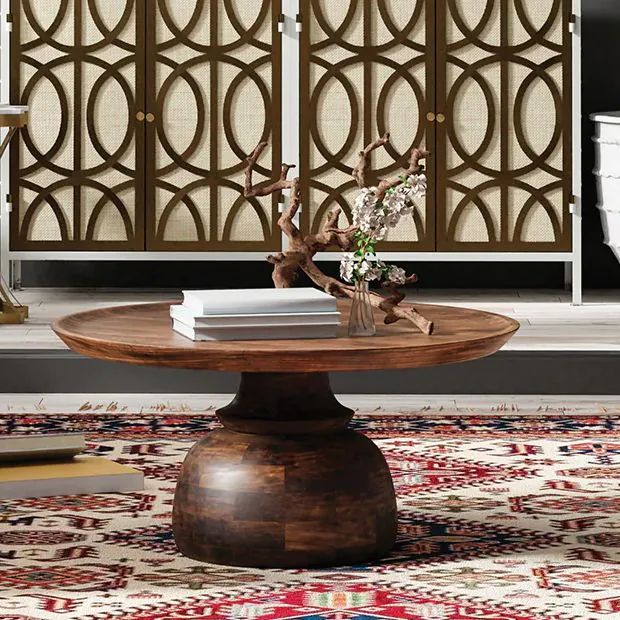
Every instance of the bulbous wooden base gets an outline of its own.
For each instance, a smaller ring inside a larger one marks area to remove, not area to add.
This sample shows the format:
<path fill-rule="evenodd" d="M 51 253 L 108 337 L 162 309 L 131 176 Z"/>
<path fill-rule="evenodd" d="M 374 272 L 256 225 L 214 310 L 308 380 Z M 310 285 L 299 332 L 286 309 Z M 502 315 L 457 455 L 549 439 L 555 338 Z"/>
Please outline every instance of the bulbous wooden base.
<path fill-rule="evenodd" d="M 244 374 L 238 394 L 232 404 L 217 413 L 225 428 L 211 433 L 192 448 L 185 459 L 177 486 L 174 504 L 173 524 L 176 543 L 183 554 L 194 559 L 220 564 L 254 567 L 298 567 L 338 565 L 364 562 L 382 557 L 393 547 L 396 535 L 396 502 L 391 476 L 383 455 L 374 443 L 361 434 L 345 429 L 354 412 L 339 404 L 330 389 L 327 373 L 307 374 Z"/>

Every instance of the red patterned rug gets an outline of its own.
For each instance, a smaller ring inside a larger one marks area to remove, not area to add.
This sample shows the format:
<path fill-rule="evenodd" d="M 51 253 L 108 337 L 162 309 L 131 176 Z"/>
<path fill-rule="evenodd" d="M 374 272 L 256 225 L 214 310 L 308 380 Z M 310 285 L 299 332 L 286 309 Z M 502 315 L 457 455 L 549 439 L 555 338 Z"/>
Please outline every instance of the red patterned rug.
<path fill-rule="evenodd" d="M 143 493 L 36 499 L 0 503 L 0 620 L 183 620 L 187 619 L 318 620 L 423 619 L 436 620 L 526 620 L 620 618 L 620 418 L 612 416 L 567 417 L 471 416 L 389 414 L 357 415 L 353 425 L 378 443 L 392 467 L 400 509 L 399 541 L 390 556 L 375 564 L 320 570 L 252 570 L 201 564 L 182 557 L 176 549 L 170 523 L 172 493 L 179 466 L 191 443 L 216 425 L 210 413 L 108 413 L 48 414 L 0 414 L 0 433 L 80 430 L 88 432 L 91 454 L 103 455 L 144 470 L 148 482 Z"/>

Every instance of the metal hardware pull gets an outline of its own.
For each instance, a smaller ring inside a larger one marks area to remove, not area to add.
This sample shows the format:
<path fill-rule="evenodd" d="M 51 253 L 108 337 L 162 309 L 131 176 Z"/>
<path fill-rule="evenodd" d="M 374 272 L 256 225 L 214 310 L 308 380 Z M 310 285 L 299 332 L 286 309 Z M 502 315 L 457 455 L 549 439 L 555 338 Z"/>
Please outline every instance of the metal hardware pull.
<path fill-rule="evenodd" d="M 441 113 L 439 114 L 437 114 L 436 119 L 438 123 L 444 123 L 446 119 L 445 115 Z"/>
<path fill-rule="evenodd" d="M 143 122 L 145 120 L 146 116 L 144 112 L 140 111 L 136 114 L 136 118 L 139 122 Z"/>
<path fill-rule="evenodd" d="M 152 113 L 147 113 L 146 116 L 146 121 L 150 123 L 154 122 L 155 118 L 155 115 Z"/>
<path fill-rule="evenodd" d="M 431 112 L 430 112 L 428 113 L 427 113 L 426 117 L 429 122 L 433 122 L 436 120 L 436 116 L 435 113 Z"/>

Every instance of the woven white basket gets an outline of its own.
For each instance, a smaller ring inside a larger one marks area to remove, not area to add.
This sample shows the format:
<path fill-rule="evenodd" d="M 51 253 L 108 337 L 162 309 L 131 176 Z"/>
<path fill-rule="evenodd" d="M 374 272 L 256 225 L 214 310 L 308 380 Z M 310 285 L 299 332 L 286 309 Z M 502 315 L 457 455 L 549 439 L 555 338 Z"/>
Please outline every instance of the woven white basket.
<path fill-rule="evenodd" d="M 605 243 L 611 248 L 620 263 L 620 111 L 594 114 L 589 117 L 597 124 L 594 139 L 596 154 L 596 164 L 594 172 L 597 178 L 597 182 L 599 199 L 598 208 L 600 212 L 605 239 Z"/>

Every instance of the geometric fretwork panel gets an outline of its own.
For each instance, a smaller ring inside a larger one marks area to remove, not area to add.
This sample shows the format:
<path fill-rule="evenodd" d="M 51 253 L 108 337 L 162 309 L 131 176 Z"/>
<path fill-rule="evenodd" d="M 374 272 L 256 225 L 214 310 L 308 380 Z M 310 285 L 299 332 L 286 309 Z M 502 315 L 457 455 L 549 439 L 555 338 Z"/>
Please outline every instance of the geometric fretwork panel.
<path fill-rule="evenodd" d="M 301 172 L 304 185 L 301 222 L 305 231 L 316 232 L 331 209 L 340 204 L 342 208 L 341 226 L 350 220 L 350 207 L 358 189 L 351 177 L 352 168 L 357 162 L 357 155 L 364 146 L 386 131 L 391 133 L 390 147 L 373 152 L 371 168 L 381 177 L 399 174 L 406 167 L 412 146 L 433 146 L 435 126 L 426 119 L 434 104 L 433 34 L 434 24 L 434 2 L 430 0 L 302 0 L 301 5 L 304 22 L 301 46 Z M 434 246 L 434 188 L 430 183 L 428 197 L 417 201 L 413 215 L 403 219 L 397 228 L 391 230 L 383 247 L 397 250 L 432 250 Z M 434 175 L 434 158 L 428 162 L 430 177 Z"/>
<path fill-rule="evenodd" d="M 280 63 L 281 37 L 276 29 L 281 2 L 269 0 L 148 0 L 147 63 L 153 73 L 147 80 L 147 109 L 155 115 L 154 121 L 147 125 L 147 178 L 154 180 L 147 187 L 147 248 L 151 250 L 221 250 L 254 251 L 277 250 L 281 245 L 281 235 L 277 226 L 278 196 L 244 199 L 243 192 L 245 158 L 261 140 L 270 143 L 256 166 L 255 183 L 277 178 L 281 162 L 281 74 Z"/>
<path fill-rule="evenodd" d="M 437 39 L 437 111 L 446 115 L 446 122 L 437 126 L 437 157 L 441 163 L 437 181 L 437 250 L 496 250 L 500 251 L 569 250 L 571 245 L 569 206 L 571 190 L 571 37 L 568 30 L 571 0 L 455 0 L 438 3 L 437 22 L 444 24 L 444 35 Z"/>
<path fill-rule="evenodd" d="M 86 0 L 12 0 L 13 19 L 11 101 L 30 105 L 29 125 L 12 144 L 11 182 L 14 209 L 11 218 L 11 247 L 15 250 L 33 249 L 70 250 L 100 249 L 109 250 L 144 249 L 142 173 L 139 169 L 143 156 L 143 129 L 135 124 L 135 113 L 143 93 L 136 90 L 138 54 L 144 51 L 144 28 L 137 21 L 140 4 L 132 0 L 108 0 L 95 2 Z"/>

